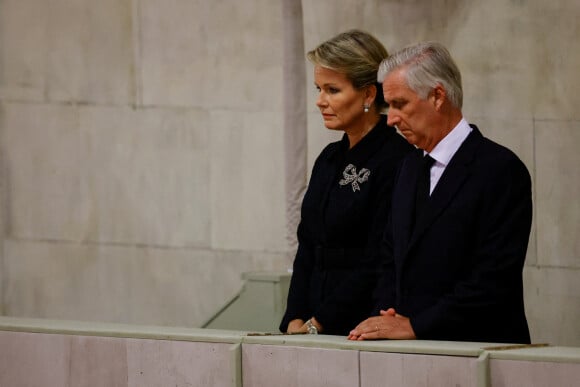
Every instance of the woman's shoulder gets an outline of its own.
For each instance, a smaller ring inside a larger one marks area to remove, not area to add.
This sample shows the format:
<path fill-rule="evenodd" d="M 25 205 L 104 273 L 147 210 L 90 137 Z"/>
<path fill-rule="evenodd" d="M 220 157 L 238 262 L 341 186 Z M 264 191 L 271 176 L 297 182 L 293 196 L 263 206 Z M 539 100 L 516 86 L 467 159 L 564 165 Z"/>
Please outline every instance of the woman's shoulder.
<path fill-rule="evenodd" d="M 345 139 L 344 136 L 341 140 L 335 141 L 327 144 L 322 150 L 317 157 L 315 164 L 317 164 L 323 160 L 330 160 L 340 154 L 344 153 L 348 143 L 345 144 Z"/>

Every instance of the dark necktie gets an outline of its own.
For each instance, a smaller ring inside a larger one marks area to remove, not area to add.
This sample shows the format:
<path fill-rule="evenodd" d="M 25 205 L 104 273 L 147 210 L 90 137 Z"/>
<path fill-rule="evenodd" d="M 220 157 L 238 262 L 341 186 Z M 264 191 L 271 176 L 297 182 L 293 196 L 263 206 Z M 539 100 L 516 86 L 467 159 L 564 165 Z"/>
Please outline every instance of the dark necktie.
<path fill-rule="evenodd" d="M 430 184 L 430 170 L 435 160 L 427 154 L 422 157 L 418 174 L 417 187 L 415 202 L 415 225 L 424 209 L 427 202 L 429 198 Z"/>

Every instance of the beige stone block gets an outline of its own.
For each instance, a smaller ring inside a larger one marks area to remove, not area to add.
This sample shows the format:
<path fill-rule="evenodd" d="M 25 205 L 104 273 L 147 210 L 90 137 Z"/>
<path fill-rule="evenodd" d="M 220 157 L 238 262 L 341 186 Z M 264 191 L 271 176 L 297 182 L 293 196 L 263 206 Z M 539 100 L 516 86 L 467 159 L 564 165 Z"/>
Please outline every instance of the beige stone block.
<path fill-rule="evenodd" d="M 477 358 L 471 358 L 456 356 L 437 356 L 373 352 L 360 352 L 360 387 L 367 387 L 377 386 L 392 387 L 415 386 L 427 386 L 431 387 L 438 386 L 444 387 L 451 386 L 477 386 Z"/>
<path fill-rule="evenodd" d="M 216 2 L 209 4 L 202 1 L 172 0 L 165 2 L 161 8 L 158 1 L 147 0 L 141 3 L 141 25 L 143 41 L 142 47 L 143 101 L 146 105 L 182 105 L 204 107 L 209 109 L 224 108 L 276 111 L 281 109 L 282 94 L 280 88 L 282 84 L 281 61 L 282 52 L 281 39 L 281 11 L 279 3 L 266 0 L 258 0 L 251 2 Z M 257 14 L 268 16 L 256 18 Z"/>
<path fill-rule="evenodd" d="M 78 110 L 72 106 L 43 105 L 3 104 L 0 116 L 0 125 L 3 130 L 2 142 L 5 173 L 7 217 L 6 231 L 7 235 L 22 238 L 77 240 L 81 237 L 83 228 L 81 190 L 82 159 L 78 126 Z"/>
<path fill-rule="evenodd" d="M 282 254 L 253 254 L 249 252 L 196 250 L 95 245 L 64 244 L 18 241 L 6 241 L 5 245 L 3 271 L 5 315 L 14 316 L 175 326 L 198 327 L 207 321 L 235 296 L 242 286 L 242 273 L 257 270 L 275 270 L 284 263 Z"/>
<path fill-rule="evenodd" d="M 70 336 L 0 331 L 0 386 L 12 387 L 17 386 L 37 387 L 44 386 L 68 386 L 69 370 L 69 363 L 71 359 L 71 343 L 72 339 Z"/>
<path fill-rule="evenodd" d="M 0 2 L 0 98 L 8 100 L 19 100 L 40 101 L 44 98 L 45 84 L 44 70 L 46 58 L 44 49 L 47 26 L 47 21 L 45 17 L 49 4 L 45 2 L 40 2 L 33 0 L 5 0 Z"/>
<path fill-rule="evenodd" d="M 533 102 L 535 119 L 573 120 L 579 121 L 580 117 L 580 112 L 577 108 L 580 104 L 580 78 L 577 73 L 580 66 L 580 42 L 577 38 L 580 34 L 580 27 L 578 20 L 580 13 L 580 4 L 575 0 L 563 0 L 547 3 L 537 0 L 530 4 L 521 3 L 525 7 L 530 9 L 527 17 L 530 28 L 513 43 L 514 47 L 527 41 L 532 43 L 529 51 L 527 60 L 533 70 L 533 93 L 530 97 Z"/>
<path fill-rule="evenodd" d="M 128 380 L 125 385 L 129 387 L 185 386 L 196 386 L 200 387 L 211 386 L 231 386 L 235 368 L 234 359 L 230 351 L 231 344 L 217 343 L 189 342 L 154 340 L 145 340 L 127 339 L 127 361 L 129 369 Z"/>
<path fill-rule="evenodd" d="M 580 271 L 573 269 L 540 267 L 542 268 L 527 267 L 524 271 L 525 304 L 528 321 L 533 342 L 540 343 L 549 343 L 553 345 L 570 346 L 580 346 L 580 331 L 578 323 L 580 319 L 580 279 Z"/>
<path fill-rule="evenodd" d="M 282 118 L 280 114 L 269 113 L 222 111 L 213 111 L 211 115 L 211 138 L 210 166 L 211 174 L 211 246 L 217 248 L 253 250 L 282 251 L 286 249 L 285 234 L 284 152 L 283 145 Z"/>
<path fill-rule="evenodd" d="M 29 386 L 124 387 L 173 386 L 231 386 L 235 373 L 235 358 L 232 354 L 231 344 L 159 340 L 133 339 L 52 334 L 0 331 L 0 386 Z"/>
<path fill-rule="evenodd" d="M 177 0 L 168 0 L 161 3 L 156 0 L 144 0 L 138 2 L 139 17 L 138 24 L 140 43 L 139 67 L 143 101 L 144 105 L 163 105 L 204 106 L 209 93 L 212 79 L 215 75 L 209 64 L 206 25 L 210 20 L 207 16 L 207 7 L 203 1 Z"/>
<path fill-rule="evenodd" d="M 9 209 L 8 233 L 17 237 L 56 240 L 76 240 L 170 246 L 209 246 L 209 181 L 207 120 L 205 114 L 197 111 L 152 109 L 138 110 L 110 108 L 4 104 L 2 124 L 5 129 L 5 158 L 7 162 L 7 198 Z"/>
<path fill-rule="evenodd" d="M 578 28 L 576 20 L 579 13 L 577 2 L 569 0 L 547 4 L 541 1 L 527 2 L 508 2 L 495 0 L 485 3 L 470 2 L 464 21 L 463 33 L 456 34 L 452 47 L 457 53 L 458 64 L 463 72 L 466 104 L 476 106 L 482 114 L 490 114 L 497 117 L 577 119 L 578 93 L 574 92 L 579 86 L 576 74 L 580 61 L 577 38 Z M 552 22 L 557 19 L 557 26 Z M 474 38 L 479 43 L 473 44 Z"/>
<path fill-rule="evenodd" d="M 573 387 L 577 386 L 580 379 L 580 364 L 578 363 L 525 361 L 509 360 L 498 360 L 492 359 L 490 362 L 490 373 L 491 385 L 495 387 L 508 387 L 515 386 L 538 387 L 550 386 Z"/>
<path fill-rule="evenodd" d="M 577 148 L 580 143 L 580 121 L 541 121 L 536 123 L 536 193 L 538 253 L 538 263 L 542 265 L 551 266 L 580 268 L 580 240 L 577 236 L 580 232 L 580 202 L 577 197 L 580 190 L 580 175 L 577 167 L 580 163 L 580 155 Z"/>
<path fill-rule="evenodd" d="M 173 109 L 140 109 L 82 107 L 80 118 L 83 152 L 86 167 L 82 179 L 84 214 L 84 239 L 89 241 L 123 243 L 158 246 L 205 247 L 209 246 L 209 193 L 210 181 L 208 119 L 204 111 Z"/>
<path fill-rule="evenodd" d="M 47 20 L 48 26 L 44 44 L 40 43 L 37 49 L 42 49 L 46 56 L 47 98 L 56 101 L 68 101 L 108 104 L 130 104 L 134 103 L 133 92 L 134 88 L 133 69 L 133 38 L 131 1 L 102 0 L 97 4 L 89 0 L 76 1 L 66 0 L 54 0 L 40 19 Z"/>
<path fill-rule="evenodd" d="M 208 62 L 205 71 L 209 79 L 208 92 L 205 96 L 205 106 L 209 108 L 222 107 L 238 110 L 277 112 L 281 115 L 283 93 L 282 54 L 282 12 L 281 1 L 254 0 L 250 2 L 212 2 L 208 9 L 204 24 L 206 29 Z"/>
<path fill-rule="evenodd" d="M 525 3 L 494 1 L 484 3 L 470 2 L 463 17 L 463 27 L 449 48 L 462 72 L 464 91 L 464 106 L 483 115 L 490 115 L 496 118 L 520 119 L 533 117 L 534 100 L 537 100 L 534 79 L 534 64 L 530 62 L 530 53 L 535 43 L 530 37 L 534 32 L 528 18 L 523 16 L 530 11 Z M 472 43 L 477 40 L 477 44 Z"/>
<path fill-rule="evenodd" d="M 128 374 L 128 353 L 126 339 L 103 337 L 77 336 L 72 336 L 70 350 L 68 383 L 63 385 L 82 387 L 123 387 L 127 386 Z M 62 356 L 63 354 L 56 352 L 55 356 Z"/>
<path fill-rule="evenodd" d="M 343 2 L 339 7 L 331 1 L 327 0 L 311 0 L 302 2 L 303 13 L 305 50 L 309 51 L 313 49 L 321 43 L 331 38 L 339 33 L 351 28 L 362 28 L 361 21 L 362 16 L 360 8 L 366 6 L 363 4 L 356 4 L 353 2 Z M 375 0 L 369 3 L 376 4 Z M 308 85 L 312 85 L 311 81 Z"/>
<path fill-rule="evenodd" d="M 284 387 L 317 386 L 357 386 L 359 382 L 359 375 L 358 352 L 343 350 L 266 345 L 244 344 L 242 348 L 242 365 L 243 385 L 250 387 L 275 386 Z"/>

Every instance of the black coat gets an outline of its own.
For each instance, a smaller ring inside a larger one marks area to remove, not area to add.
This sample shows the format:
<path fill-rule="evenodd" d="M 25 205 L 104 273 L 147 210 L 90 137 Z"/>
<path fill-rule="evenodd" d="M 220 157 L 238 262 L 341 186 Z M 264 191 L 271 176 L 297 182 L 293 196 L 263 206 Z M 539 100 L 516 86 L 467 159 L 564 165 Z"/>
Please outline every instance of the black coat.
<path fill-rule="evenodd" d="M 452 158 L 432 193 L 429 203 L 412 231 L 414 196 L 419 159 L 416 152 L 406 157 L 399 172 L 393 193 L 391 220 L 385 234 L 383 274 L 376 294 L 379 299 L 374 314 L 378 314 L 378 310 L 394 307 L 398 313 L 408 317 L 418 339 L 494 342 L 529 343 L 530 337 L 524 309 L 522 276 L 532 219 L 531 179 L 525 165 L 509 150 L 483 137 L 476 127 L 472 126 L 473 130 Z"/>
<path fill-rule="evenodd" d="M 372 312 L 372 292 L 376 283 L 378 268 L 377 253 L 388 217 L 388 211 L 394 177 L 399 161 L 414 148 L 391 127 L 386 126 L 386 117 L 382 116 L 380 122 L 358 143 L 350 151 L 347 135 L 340 141 L 328 145 L 319 156 L 314 165 L 310 182 L 302 204 L 301 219 L 298 229 L 298 250 L 295 258 L 286 311 L 280 326 L 280 331 L 286 331 L 289 321 L 298 318 L 306 320 L 314 316 L 324 328 L 324 333 L 345 335 Z"/>

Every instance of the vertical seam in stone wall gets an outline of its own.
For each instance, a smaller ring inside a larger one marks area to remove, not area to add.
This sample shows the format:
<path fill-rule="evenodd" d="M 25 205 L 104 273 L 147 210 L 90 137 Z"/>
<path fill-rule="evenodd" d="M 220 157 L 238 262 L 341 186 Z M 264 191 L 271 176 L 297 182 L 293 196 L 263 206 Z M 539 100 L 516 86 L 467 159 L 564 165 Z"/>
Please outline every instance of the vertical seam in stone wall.
<path fill-rule="evenodd" d="M 133 49 L 132 78 L 132 89 L 133 99 L 132 104 L 135 109 L 143 105 L 142 94 L 142 42 L 141 19 L 141 15 L 140 0 L 133 0 L 132 3 L 131 21 L 132 25 L 132 45 Z"/>
<path fill-rule="evenodd" d="M 358 386 L 361 387 L 362 387 L 362 379 L 361 360 L 361 350 L 357 351 L 358 375 Z"/>
<path fill-rule="evenodd" d="M 285 192 L 286 214 L 286 232 L 288 245 L 292 252 L 297 248 L 296 230 L 300 219 L 300 210 L 302 198 L 306 188 L 307 170 L 306 156 L 307 140 L 306 107 L 306 75 L 304 51 L 304 33 L 302 7 L 301 1 L 289 0 L 282 0 L 283 50 L 282 64 L 283 80 L 283 103 L 284 119 L 283 123 L 285 162 Z"/>
<path fill-rule="evenodd" d="M 480 355 L 476 361 L 476 387 L 490 387 L 491 385 L 489 352 L 484 352 L 480 354 Z"/>
<path fill-rule="evenodd" d="M 536 131 L 536 121 L 535 117 L 532 117 L 532 172 L 532 181 L 533 215 L 533 221 L 532 225 L 534 238 L 531 242 L 532 246 L 535 256 L 535 267 L 540 267 L 540 260 L 538 246 L 537 222 L 538 218 L 538 210 L 537 205 L 538 201 L 537 194 L 537 164 Z"/>
<path fill-rule="evenodd" d="M 6 275 L 4 259 L 5 255 L 5 247 L 4 247 L 7 234 L 8 213 L 8 178 L 6 156 L 6 152 L 4 152 L 5 142 L 5 132 L 3 115 L 5 111 L 2 105 L 0 108 L 0 239 L 0 316 L 4 315 L 5 309 L 6 280 L 5 279 Z M 0 103 L 4 103 L 0 96 Z"/>
<path fill-rule="evenodd" d="M 243 383 L 242 364 L 242 346 L 241 341 L 240 343 L 236 343 L 232 345 L 229 349 L 230 353 L 230 360 L 232 368 L 231 371 L 231 382 L 232 387 L 242 387 Z"/>

